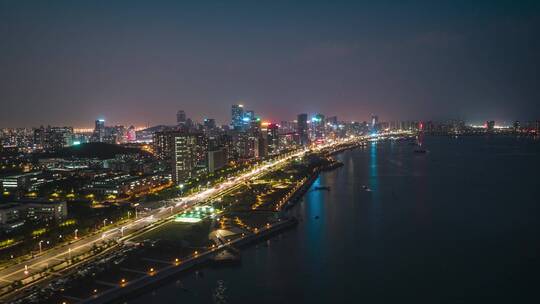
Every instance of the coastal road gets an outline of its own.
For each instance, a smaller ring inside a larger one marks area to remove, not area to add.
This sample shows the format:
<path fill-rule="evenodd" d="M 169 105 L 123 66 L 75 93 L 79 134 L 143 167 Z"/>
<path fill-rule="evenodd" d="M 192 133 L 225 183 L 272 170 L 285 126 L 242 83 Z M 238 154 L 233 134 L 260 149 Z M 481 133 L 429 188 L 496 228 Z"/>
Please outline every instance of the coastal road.
<path fill-rule="evenodd" d="M 150 211 L 139 218 L 132 221 L 120 227 L 113 227 L 106 230 L 101 233 L 87 236 L 66 244 L 50 249 L 35 257 L 22 263 L 10 266 L 4 269 L 0 270 L 0 286 L 3 287 L 19 280 L 24 282 L 32 280 L 32 275 L 40 272 L 45 268 L 62 263 L 74 256 L 89 252 L 95 244 L 113 239 L 126 238 L 135 235 L 143 229 L 159 221 L 170 217 L 212 197 L 226 192 L 240 185 L 244 182 L 262 174 L 280 165 L 284 164 L 293 157 L 297 157 L 306 153 L 306 149 L 299 152 L 293 153 L 285 156 L 266 164 L 261 165 L 254 169 L 222 183 L 214 188 L 207 189 L 187 197 L 170 200 L 171 205 Z"/>

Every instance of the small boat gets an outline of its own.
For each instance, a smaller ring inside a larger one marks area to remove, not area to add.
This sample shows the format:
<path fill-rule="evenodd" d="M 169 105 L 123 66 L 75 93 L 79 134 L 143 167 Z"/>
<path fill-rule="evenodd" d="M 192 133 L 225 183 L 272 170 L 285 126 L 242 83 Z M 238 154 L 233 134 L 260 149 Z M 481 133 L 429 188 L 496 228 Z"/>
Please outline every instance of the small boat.
<path fill-rule="evenodd" d="M 365 185 L 362 186 L 362 187 L 365 191 L 370 192 L 371 192 L 371 189 L 369 188 Z"/>

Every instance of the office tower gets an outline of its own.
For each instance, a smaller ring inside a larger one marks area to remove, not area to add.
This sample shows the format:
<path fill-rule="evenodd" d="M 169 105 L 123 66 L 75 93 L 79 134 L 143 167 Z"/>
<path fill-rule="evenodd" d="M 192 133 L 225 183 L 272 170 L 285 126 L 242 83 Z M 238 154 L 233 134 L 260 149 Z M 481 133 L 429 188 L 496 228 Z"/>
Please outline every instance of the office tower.
<path fill-rule="evenodd" d="M 243 105 L 239 104 L 234 104 L 236 105 L 232 105 L 231 112 L 231 125 L 233 129 L 242 129 L 243 123 L 244 112 Z"/>
<path fill-rule="evenodd" d="M 267 125 L 265 134 L 266 136 L 266 141 L 268 149 L 267 150 L 269 154 L 275 154 L 279 152 L 279 126 L 276 124 L 272 123 Z"/>
<path fill-rule="evenodd" d="M 312 133 L 312 137 L 315 141 L 319 140 L 319 141 L 324 139 L 325 137 L 325 117 L 324 115 L 319 113 L 319 114 L 314 115 L 311 120 Z"/>
<path fill-rule="evenodd" d="M 374 128 L 377 126 L 378 122 L 378 116 L 376 115 L 372 115 L 371 118 L 371 127 Z"/>
<path fill-rule="evenodd" d="M 193 171 L 197 162 L 196 157 L 196 151 L 197 139 L 195 135 L 184 133 L 178 133 L 173 136 L 172 174 L 173 182 L 177 184 L 181 184 L 185 182 L 193 176 Z"/>
<path fill-rule="evenodd" d="M 184 111 L 183 110 L 179 110 L 176 115 L 177 123 L 178 125 L 185 124 L 186 124 L 186 115 Z"/>
<path fill-rule="evenodd" d="M 307 124 L 308 115 L 304 113 L 298 115 L 297 120 L 298 143 L 303 146 L 308 145 L 309 141 L 308 130 L 308 122 Z"/>
<path fill-rule="evenodd" d="M 106 134 L 105 133 L 105 120 L 103 119 L 99 119 L 95 121 L 95 126 L 93 136 L 93 141 L 96 142 L 103 142 Z"/>
<path fill-rule="evenodd" d="M 242 121 L 243 129 L 248 129 L 250 126 L 252 121 L 256 120 L 254 111 L 250 110 L 249 111 L 245 111 L 243 117 L 242 116 Z"/>
<path fill-rule="evenodd" d="M 372 132 L 374 132 L 378 130 L 379 129 L 379 125 L 378 116 L 376 115 L 372 115 L 371 118 L 371 123 L 370 127 Z"/>

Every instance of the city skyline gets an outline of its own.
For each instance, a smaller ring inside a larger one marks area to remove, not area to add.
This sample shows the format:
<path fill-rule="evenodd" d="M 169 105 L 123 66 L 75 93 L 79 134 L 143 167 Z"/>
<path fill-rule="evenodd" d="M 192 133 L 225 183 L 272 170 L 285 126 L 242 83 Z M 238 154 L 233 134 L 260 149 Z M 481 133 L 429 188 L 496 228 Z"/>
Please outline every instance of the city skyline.
<path fill-rule="evenodd" d="M 540 191 L 537 175 L 540 164 L 540 0 L 461 1 L 339 0 L 252 1 L 242 0 L 86 0 L 0 0 L 0 303 L 200 303 L 393 303 L 399 301 L 418 303 L 527 303 L 538 296 L 535 280 L 540 269 L 540 222 L 536 213 Z"/>
<path fill-rule="evenodd" d="M 0 12 L 1 21 L 0 36 L 4 42 L 0 55 L 0 98 L 3 108 L 0 114 L 0 127 L 27 127 L 51 124 L 90 127 L 94 118 L 103 117 L 112 122 L 141 125 L 172 124 L 176 119 L 171 113 L 183 108 L 196 121 L 209 116 L 221 122 L 227 120 L 228 104 L 247 103 L 273 121 L 294 119 L 297 113 L 331 113 L 345 120 L 360 120 L 374 113 L 389 120 L 441 120 L 455 118 L 476 123 L 487 121 L 537 120 L 539 116 L 537 80 L 540 28 L 538 3 L 501 1 L 490 3 L 449 2 L 432 5 L 428 2 L 375 4 L 340 2 L 330 4 L 321 2 L 257 4 L 236 2 L 227 4 L 183 2 L 179 3 L 106 2 L 78 3 L 59 1 L 52 5 L 35 2 L 2 2 Z"/>

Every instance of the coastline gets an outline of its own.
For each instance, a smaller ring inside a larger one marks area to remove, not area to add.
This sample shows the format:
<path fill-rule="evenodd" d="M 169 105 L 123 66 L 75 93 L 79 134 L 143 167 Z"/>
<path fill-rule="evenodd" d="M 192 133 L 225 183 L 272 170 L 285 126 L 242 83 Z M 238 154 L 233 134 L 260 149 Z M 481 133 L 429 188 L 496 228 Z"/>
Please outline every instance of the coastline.
<path fill-rule="evenodd" d="M 130 299 L 137 295 L 144 294 L 147 290 L 166 282 L 175 277 L 199 267 L 204 267 L 208 265 L 217 254 L 230 248 L 236 250 L 236 248 L 249 246 L 254 243 L 260 242 L 284 231 L 292 228 L 298 224 L 298 220 L 294 217 L 285 217 L 272 224 L 267 224 L 267 226 L 253 234 L 249 234 L 237 239 L 230 241 L 226 244 L 216 248 L 203 252 L 181 262 L 181 264 L 171 265 L 152 274 L 149 274 L 122 286 L 119 286 L 83 300 L 77 303 L 99 304 L 110 303 L 116 301 Z M 288 210 L 296 206 L 310 188 L 321 172 L 333 170 L 342 166 L 342 164 L 334 161 L 329 164 L 316 167 L 309 177 L 304 180 L 301 185 L 285 196 L 283 210 Z M 360 146 L 363 143 L 355 143 L 357 144 L 348 145 L 330 153 L 322 153 L 329 156 L 337 154 Z"/>

